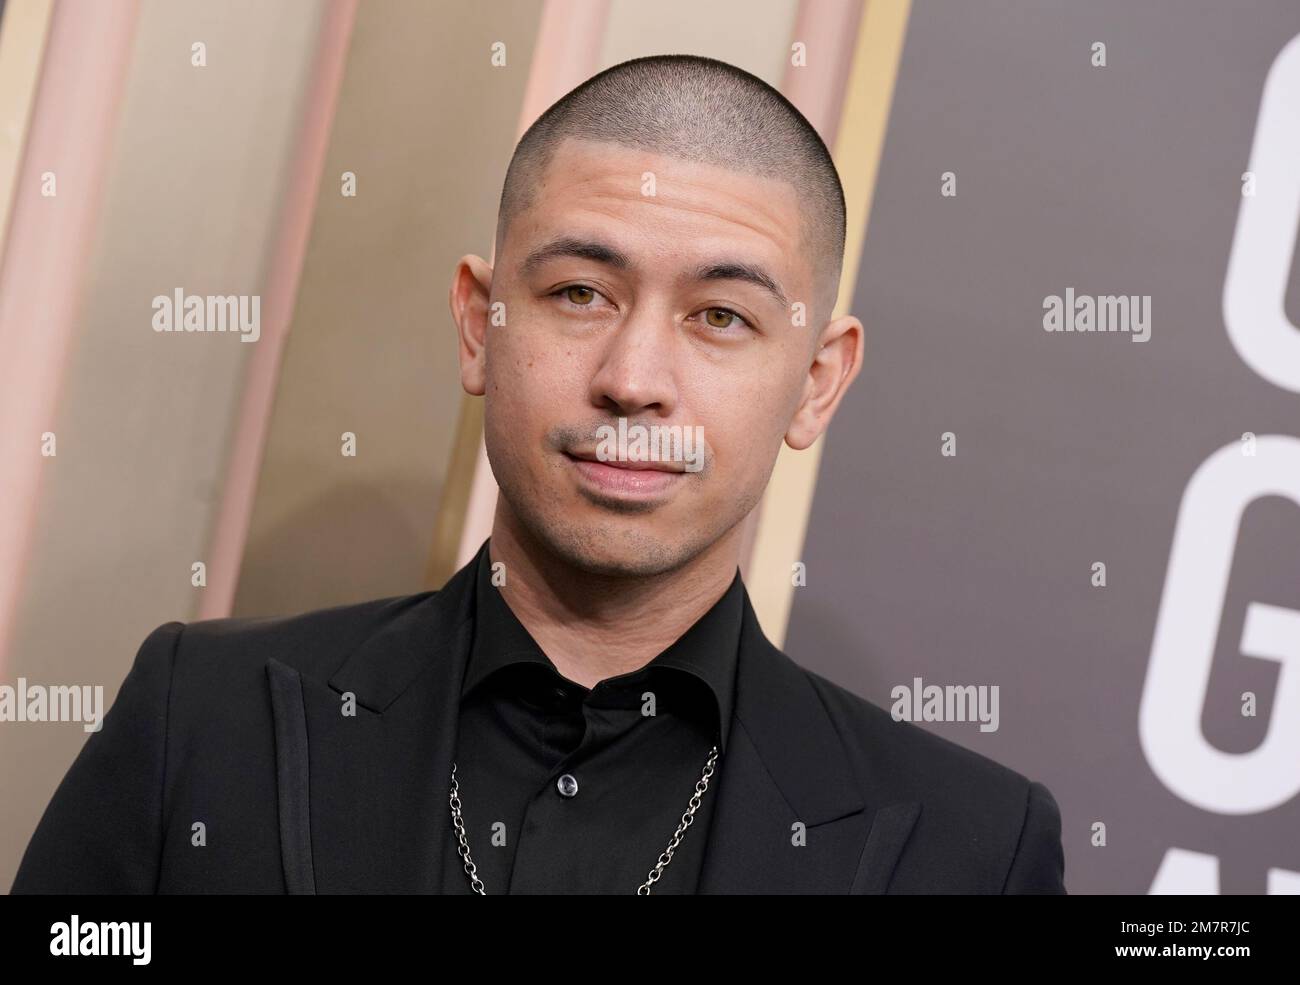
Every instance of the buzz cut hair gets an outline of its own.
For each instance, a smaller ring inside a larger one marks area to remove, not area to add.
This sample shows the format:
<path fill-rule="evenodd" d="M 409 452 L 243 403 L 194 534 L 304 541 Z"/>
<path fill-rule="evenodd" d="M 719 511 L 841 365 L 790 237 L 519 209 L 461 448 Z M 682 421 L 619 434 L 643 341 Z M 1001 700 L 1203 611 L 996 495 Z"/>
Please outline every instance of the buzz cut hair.
<path fill-rule="evenodd" d="M 496 247 L 499 255 L 512 220 L 532 204 L 556 150 L 567 137 L 647 149 L 663 155 L 787 182 L 794 187 L 803 215 L 801 248 L 810 259 L 815 278 L 819 321 L 830 318 L 842 265 L 846 233 L 846 206 L 841 182 L 829 150 L 814 127 L 786 97 L 760 78 L 723 61 L 696 55 L 669 54 L 640 57 L 619 63 L 586 80 L 554 103 L 527 129 L 515 148 L 503 185 L 496 229 Z"/>

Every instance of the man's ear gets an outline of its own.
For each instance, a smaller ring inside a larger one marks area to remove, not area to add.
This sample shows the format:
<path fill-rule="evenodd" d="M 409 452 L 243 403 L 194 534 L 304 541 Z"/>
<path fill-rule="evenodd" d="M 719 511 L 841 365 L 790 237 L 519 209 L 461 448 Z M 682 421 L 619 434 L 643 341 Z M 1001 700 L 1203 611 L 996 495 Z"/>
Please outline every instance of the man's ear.
<path fill-rule="evenodd" d="M 805 381 L 803 396 L 785 436 L 786 443 L 795 450 L 802 450 L 810 446 L 826 428 L 848 387 L 859 372 L 863 359 L 864 330 L 860 321 L 852 315 L 845 315 L 828 323 L 822 333 Z"/>
<path fill-rule="evenodd" d="M 461 258 L 455 269 L 449 293 L 450 310 L 458 332 L 458 353 L 461 379 L 464 390 L 471 395 L 480 396 L 485 394 L 486 354 L 486 340 L 490 311 L 489 307 L 493 269 L 485 260 L 475 255 L 466 255 Z"/>

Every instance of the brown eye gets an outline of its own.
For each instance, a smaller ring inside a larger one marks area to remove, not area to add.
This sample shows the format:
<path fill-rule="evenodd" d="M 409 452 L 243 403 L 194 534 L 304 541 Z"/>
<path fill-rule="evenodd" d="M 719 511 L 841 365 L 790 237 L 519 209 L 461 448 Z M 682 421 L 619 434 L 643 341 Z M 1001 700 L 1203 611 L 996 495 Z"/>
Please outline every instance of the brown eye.
<path fill-rule="evenodd" d="M 563 290 L 568 300 L 575 304 L 582 306 L 588 305 L 594 297 L 594 292 L 591 288 L 581 285 L 573 285 Z"/>
<path fill-rule="evenodd" d="M 706 319 L 711 327 L 722 328 L 732 327 L 733 322 L 739 318 L 734 312 L 727 309 L 721 308 L 711 308 L 706 310 Z"/>

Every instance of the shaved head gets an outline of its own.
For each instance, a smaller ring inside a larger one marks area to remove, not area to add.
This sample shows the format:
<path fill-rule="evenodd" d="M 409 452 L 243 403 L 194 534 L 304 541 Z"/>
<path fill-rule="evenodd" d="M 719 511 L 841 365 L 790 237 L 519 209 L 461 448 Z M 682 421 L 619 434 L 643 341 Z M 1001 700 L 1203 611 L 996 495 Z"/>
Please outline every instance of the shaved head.
<path fill-rule="evenodd" d="M 794 187 L 802 213 L 801 250 L 816 271 L 816 309 L 823 320 L 830 316 L 838 286 L 845 240 L 845 203 L 839 176 L 824 142 L 806 118 L 776 89 L 749 73 L 721 61 L 693 55 L 658 55 L 629 60 L 599 73 L 564 96 L 538 118 L 519 141 L 509 166 L 501 195 L 495 245 L 500 255 L 510 223 L 533 203 L 558 146 L 568 137 L 646 149 L 663 155 L 783 181 Z"/>
<path fill-rule="evenodd" d="M 685 574 L 720 591 L 736 574 L 746 518 L 760 501 L 783 445 L 800 452 L 818 440 L 862 363 L 863 323 L 850 313 L 834 314 L 845 239 L 845 198 L 822 138 L 784 97 L 756 77 L 712 58 L 668 54 L 625 61 L 589 79 L 549 108 L 520 139 L 508 169 L 500 206 L 494 263 L 466 254 L 457 264 L 448 298 L 458 331 L 462 386 L 484 399 L 484 447 L 499 489 L 492 538 L 512 565 L 530 557 L 580 575 L 585 587 L 570 600 L 577 612 L 616 578 L 663 586 Z M 701 468 L 624 468 L 595 461 L 602 430 L 635 426 L 691 429 Z"/>

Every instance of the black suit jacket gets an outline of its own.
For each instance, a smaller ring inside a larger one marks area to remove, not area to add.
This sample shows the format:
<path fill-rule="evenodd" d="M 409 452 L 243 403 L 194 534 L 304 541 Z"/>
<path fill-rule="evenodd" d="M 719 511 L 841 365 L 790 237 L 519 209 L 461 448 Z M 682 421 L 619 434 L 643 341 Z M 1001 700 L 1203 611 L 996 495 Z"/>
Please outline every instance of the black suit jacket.
<path fill-rule="evenodd" d="M 166 623 L 147 636 L 99 733 L 92 733 L 50 802 L 21 863 L 12 891 L 76 893 L 437 893 L 445 864 L 455 864 L 448 797 L 461 683 L 472 635 L 472 564 L 437 591 L 332 608 L 291 617 Z M 914 725 L 801 668 L 764 638 L 746 596 L 729 745 L 706 796 L 717 797 L 699 889 L 708 893 L 1064 893 L 1059 808 L 1045 786 Z M 806 845 L 793 845 L 797 821 L 806 826 Z M 355 715 L 342 713 L 347 693 L 355 696 Z"/>

